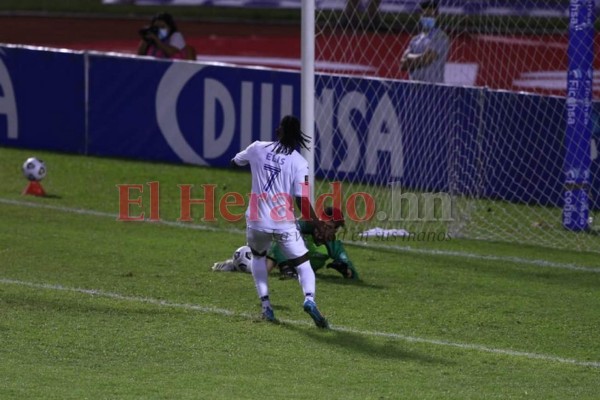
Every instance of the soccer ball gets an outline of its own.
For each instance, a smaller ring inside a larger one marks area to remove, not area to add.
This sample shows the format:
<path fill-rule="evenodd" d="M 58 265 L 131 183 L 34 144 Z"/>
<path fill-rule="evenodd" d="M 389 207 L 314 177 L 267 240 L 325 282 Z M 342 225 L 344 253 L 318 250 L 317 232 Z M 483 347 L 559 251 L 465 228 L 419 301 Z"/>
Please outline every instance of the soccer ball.
<path fill-rule="evenodd" d="M 33 181 L 40 181 L 45 177 L 47 172 L 45 163 L 41 160 L 34 157 L 30 157 L 23 163 L 22 170 L 24 175 L 28 180 Z"/>
<path fill-rule="evenodd" d="M 233 255 L 233 263 L 236 269 L 237 270 L 243 272 L 251 272 L 251 268 L 252 254 L 250 247 L 246 245 L 241 247 L 236 250 Z"/>

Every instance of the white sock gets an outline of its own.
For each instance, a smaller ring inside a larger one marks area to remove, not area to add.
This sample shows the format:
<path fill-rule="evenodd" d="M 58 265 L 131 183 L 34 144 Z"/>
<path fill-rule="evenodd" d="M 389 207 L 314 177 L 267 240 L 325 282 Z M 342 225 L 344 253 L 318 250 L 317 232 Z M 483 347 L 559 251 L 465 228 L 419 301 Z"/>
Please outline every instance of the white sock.
<path fill-rule="evenodd" d="M 266 257 L 261 257 L 253 256 L 251 261 L 252 267 L 252 273 L 259 298 L 261 299 L 263 308 L 271 306 L 268 298 L 269 294 L 268 283 L 268 274 L 266 264 Z"/>
<path fill-rule="evenodd" d="M 305 300 L 309 300 L 314 301 L 316 286 L 315 279 L 315 275 L 309 261 L 306 261 L 298 266 L 297 265 L 297 270 L 299 281 L 305 296 Z"/>

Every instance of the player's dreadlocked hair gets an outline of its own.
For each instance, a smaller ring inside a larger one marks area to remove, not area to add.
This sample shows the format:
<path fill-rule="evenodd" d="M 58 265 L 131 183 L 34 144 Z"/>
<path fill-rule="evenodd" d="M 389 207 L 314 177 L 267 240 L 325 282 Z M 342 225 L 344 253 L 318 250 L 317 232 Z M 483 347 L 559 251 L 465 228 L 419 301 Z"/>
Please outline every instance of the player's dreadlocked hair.
<path fill-rule="evenodd" d="M 303 133 L 300 128 L 300 122 L 295 116 L 289 115 L 283 118 L 280 124 L 281 131 L 279 131 L 278 145 L 276 146 L 276 150 L 288 154 L 297 149 L 303 148 L 308 149 L 308 144 L 310 140 L 310 137 Z"/>

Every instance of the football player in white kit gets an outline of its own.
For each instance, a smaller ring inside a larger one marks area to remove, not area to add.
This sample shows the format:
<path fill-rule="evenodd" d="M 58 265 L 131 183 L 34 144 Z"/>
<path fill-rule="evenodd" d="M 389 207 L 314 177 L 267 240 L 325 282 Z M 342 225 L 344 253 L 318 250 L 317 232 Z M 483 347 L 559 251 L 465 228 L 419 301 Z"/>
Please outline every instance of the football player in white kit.
<path fill-rule="evenodd" d="M 252 251 L 252 273 L 258 294 L 262 304 L 262 317 L 268 321 L 276 321 L 269 297 L 268 276 L 266 261 L 266 256 L 273 240 L 277 241 L 288 260 L 296 267 L 304 296 L 303 310 L 308 313 L 319 328 L 328 328 L 328 322 L 318 309 L 315 300 L 315 275 L 309 261 L 308 251 L 297 227 L 294 211 L 294 202 L 300 208 L 303 217 L 316 224 L 320 223 L 308 198 L 308 164 L 298 151 L 302 147 L 306 148 L 309 138 L 300 130 L 300 122 L 296 117 L 289 115 L 282 119 L 276 131 L 277 141 L 256 141 L 240 152 L 230 161 L 233 166 L 250 166 L 252 178 L 252 186 L 249 204 L 246 212 L 247 232 L 247 242 Z"/>

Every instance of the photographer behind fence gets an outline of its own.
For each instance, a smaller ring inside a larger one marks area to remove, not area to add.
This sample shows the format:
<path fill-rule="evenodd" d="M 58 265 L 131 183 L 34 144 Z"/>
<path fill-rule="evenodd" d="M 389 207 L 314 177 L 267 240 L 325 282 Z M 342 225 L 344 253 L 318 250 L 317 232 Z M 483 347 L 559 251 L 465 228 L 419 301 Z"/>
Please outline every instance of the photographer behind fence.
<path fill-rule="evenodd" d="M 173 58 L 195 60 L 196 56 L 193 47 L 187 45 L 183 36 L 178 30 L 173 17 L 168 13 L 159 13 L 152 18 L 150 25 L 139 30 L 139 34 L 141 39 L 137 52 L 138 55 L 144 55 L 153 56 L 159 58 Z"/>

